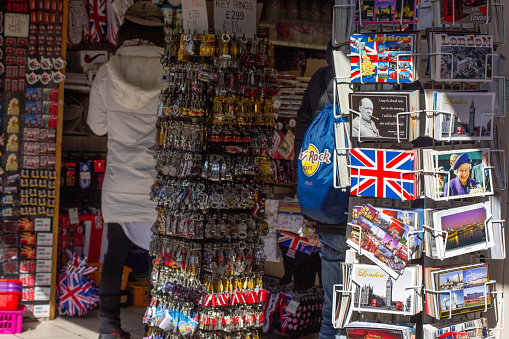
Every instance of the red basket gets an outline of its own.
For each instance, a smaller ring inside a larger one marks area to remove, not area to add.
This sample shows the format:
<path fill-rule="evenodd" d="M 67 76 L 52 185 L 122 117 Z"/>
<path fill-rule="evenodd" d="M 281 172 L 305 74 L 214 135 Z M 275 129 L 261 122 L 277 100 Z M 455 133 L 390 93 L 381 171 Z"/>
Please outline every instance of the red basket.
<path fill-rule="evenodd" d="M 25 310 L 24 306 L 20 305 L 20 307 L 16 310 L 4 311 L 0 311 L 0 334 L 10 334 L 21 333 L 22 331 L 23 314 Z"/>
<path fill-rule="evenodd" d="M 21 300 L 22 292 L 22 283 L 18 280 L 4 279 L 0 279 L 0 310 L 4 311 L 7 310 L 18 310 L 18 305 Z"/>

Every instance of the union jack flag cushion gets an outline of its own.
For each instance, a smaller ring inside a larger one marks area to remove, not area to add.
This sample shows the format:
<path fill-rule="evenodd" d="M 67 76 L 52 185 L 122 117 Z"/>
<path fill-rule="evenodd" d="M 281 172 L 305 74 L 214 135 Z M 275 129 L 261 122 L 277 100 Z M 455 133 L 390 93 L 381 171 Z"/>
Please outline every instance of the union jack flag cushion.
<path fill-rule="evenodd" d="M 351 149 L 350 154 L 350 171 L 351 195 L 399 199 L 404 200 L 415 200 L 417 195 L 416 188 L 416 158 L 417 152 L 413 150 L 406 151 L 394 150 L 366 149 Z"/>

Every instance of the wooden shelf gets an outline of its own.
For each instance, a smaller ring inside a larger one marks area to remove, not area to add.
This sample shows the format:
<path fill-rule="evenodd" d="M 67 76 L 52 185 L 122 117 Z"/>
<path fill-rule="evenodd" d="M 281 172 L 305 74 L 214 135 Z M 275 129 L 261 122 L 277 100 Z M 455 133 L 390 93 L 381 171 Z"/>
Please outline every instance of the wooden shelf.
<path fill-rule="evenodd" d="M 321 50 L 325 51 L 328 47 L 325 45 L 319 45 L 303 43 L 294 42 L 290 42 L 282 40 L 269 40 L 276 46 L 288 47 L 297 48 L 308 49 Z"/>
<path fill-rule="evenodd" d="M 65 84 L 65 90 L 73 90 L 88 93 L 90 93 L 91 89 L 91 86 L 85 85 L 77 85 Z"/>

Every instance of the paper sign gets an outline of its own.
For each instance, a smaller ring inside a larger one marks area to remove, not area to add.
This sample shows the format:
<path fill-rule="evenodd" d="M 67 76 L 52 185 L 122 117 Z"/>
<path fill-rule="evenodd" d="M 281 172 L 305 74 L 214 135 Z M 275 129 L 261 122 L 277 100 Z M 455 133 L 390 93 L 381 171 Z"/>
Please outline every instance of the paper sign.
<path fill-rule="evenodd" d="M 44 247 L 38 246 L 37 249 L 36 259 L 41 259 L 45 260 L 53 258 L 52 257 L 52 247 Z"/>
<path fill-rule="evenodd" d="M 78 208 L 70 208 L 69 211 L 69 223 L 72 225 L 80 224 L 79 223 Z"/>
<path fill-rule="evenodd" d="M 42 286 L 40 285 L 44 286 L 51 285 L 51 273 L 37 273 L 36 276 L 35 281 L 35 285 Z"/>
<path fill-rule="evenodd" d="M 241 0 L 214 0 L 215 5 L 214 8 L 214 31 L 224 33 L 231 35 L 253 37 L 256 33 L 256 10 L 257 10 L 256 6 L 257 2 L 252 0 L 243 1 Z"/>
<path fill-rule="evenodd" d="M 46 273 L 51 272 L 52 266 L 52 261 L 50 260 L 37 260 L 36 263 L 36 272 L 41 273 Z"/>
<path fill-rule="evenodd" d="M 53 234 L 51 233 L 38 233 L 37 236 L 37 245 L 42 246 L 52 246 L 53 238 Z"/>
<path fill-rule="evenodd" d="M 184 32 L 199 33 L 197 34 L 208 33 L 209 28 L 208 24 L 208 20 L 206 4 L 206 0 L 182 0 L 182 6 L 183 26 Z"/>
<path fill-rule="evenodd" d="M 34 222 L 34 230 L 37 231 L 51 231 L 51 219 L 49 218 L 36 218 Z"/>
<path fill-rule="evenodd" d="M 11 13 L 5 13 L 4 24 L 4 35 L 7 37 L 29 37 L 29 14 Z"/>
<path fill-rule="evenodd" d="M 296 296 L 292 298 L 290 302 L 286 307 L 287 312 L 293 314 L 295 314 L 300 304 L 300 298 Z"/>
<path fill-rule="evenodd" d="M 34 305 L 33 313 L 35 318 L 48 318 L 50 315 L 50 306 L 48 305 Z"/>
<path fill-rule="evenodd" d="M 51 288 L 49 287 L 35 287 L 35 291 L 34 298 L 35 301 L 45 301 L 50 299 Z"/>

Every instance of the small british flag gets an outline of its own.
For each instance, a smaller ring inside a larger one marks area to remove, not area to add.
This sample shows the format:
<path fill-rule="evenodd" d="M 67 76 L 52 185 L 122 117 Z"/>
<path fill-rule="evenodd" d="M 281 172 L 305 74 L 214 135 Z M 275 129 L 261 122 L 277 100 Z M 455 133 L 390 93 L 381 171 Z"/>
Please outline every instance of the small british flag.
<path fill-rule="evenodd" d="M 281 231 L 278 238 L 278 243 L 289 248 L 287 254 L 289 257 L 295 258 L 296 251 L 298 251 L 310 255 L 312 252 L 314 247 L 306 238 L 300 237 L 293 233 L 286 231 Z"/>
<path fill-rule="evenodd" d="M 350 165 L 351 195 L 388 198 L 406 200 L 416 200 L 416 151 L 383 150 L 373 149 L 351 149 L 350 154 Z"/>

